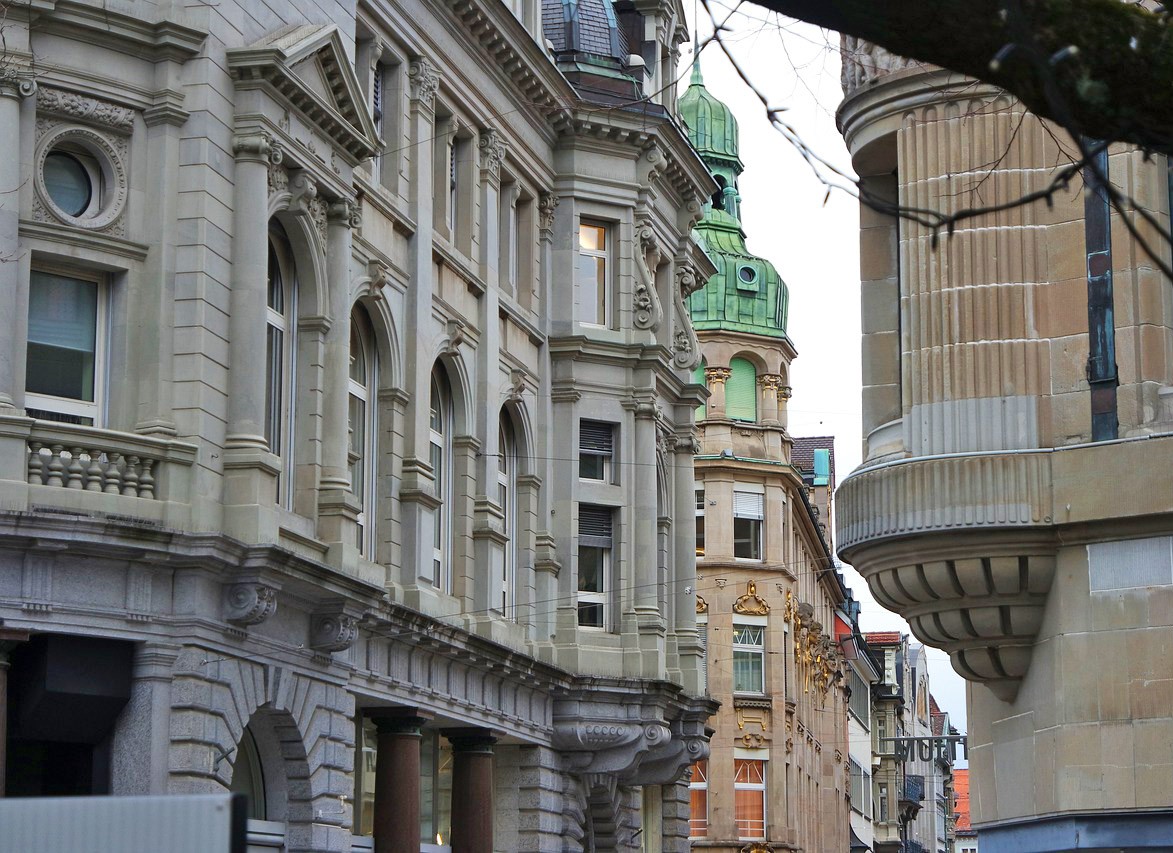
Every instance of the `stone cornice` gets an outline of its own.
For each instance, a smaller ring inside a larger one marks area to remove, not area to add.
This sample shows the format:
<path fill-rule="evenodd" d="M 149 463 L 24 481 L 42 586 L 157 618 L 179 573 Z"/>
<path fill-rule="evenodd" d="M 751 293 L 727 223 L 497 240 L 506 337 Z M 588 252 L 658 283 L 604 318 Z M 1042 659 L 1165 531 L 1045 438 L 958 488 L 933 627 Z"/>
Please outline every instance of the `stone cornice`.
<path fill-rule="evenodd" d="M 39 0 L 30 16 L 32 29 L 76 36 L 88 43 L 100 43 L 139 57 L 145 53 L 153 59 L 169 58 L 182 62 L 198 54 L 207 34 L 179 22 L 170 20 L 152 21 L 111 10 L 106 6 L 67 0 Z"/>

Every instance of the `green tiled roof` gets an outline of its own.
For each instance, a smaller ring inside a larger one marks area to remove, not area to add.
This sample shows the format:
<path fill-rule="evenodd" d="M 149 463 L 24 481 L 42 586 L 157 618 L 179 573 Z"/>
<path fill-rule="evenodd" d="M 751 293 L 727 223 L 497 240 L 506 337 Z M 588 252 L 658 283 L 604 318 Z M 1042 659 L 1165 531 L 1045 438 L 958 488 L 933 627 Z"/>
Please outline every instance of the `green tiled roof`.
<path fill-rule="evenodd" d="M 679 102 L 680 113 L 688 128 L 690 140 L 723 189 L 707 204 L 705 214 L 697 226 L 695 235 L 719 270 L 705 286 L 690 296 L 688 306 L 696 330 L 727 330 L 778 337 L 786 337 L 788 290 L 772 263 L 748 252 L 739 215 L 738 178 L 743 170 L 738 154 L 737 124 L 729 108 L 709 93 L 702 80 L 698 63 L 694 62 L 691 84 Z"/>

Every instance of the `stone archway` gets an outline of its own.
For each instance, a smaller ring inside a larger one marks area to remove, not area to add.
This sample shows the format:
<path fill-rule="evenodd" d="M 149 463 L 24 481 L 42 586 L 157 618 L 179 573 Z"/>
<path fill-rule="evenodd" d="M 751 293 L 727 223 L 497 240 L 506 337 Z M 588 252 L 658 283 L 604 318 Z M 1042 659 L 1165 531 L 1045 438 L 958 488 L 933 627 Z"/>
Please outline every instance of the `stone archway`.
<path fill-rule="evenodd" d="M 247 739 L 252 738 L 261 777 L 259 788 L 264 798 L 263 819 L 285 823 L 285 847 L 287 851 L 308 850 L 312 845 L 313 804 L 311 798 L 310 773 L 308 758 L 300 732 L 291 714 L 267 704 L 258 708 L 249 719 L 232 754 L 232 767 L 229 782 L 230 786 L 238 772 L 254 772 L 244 764 L 248 759 Z"/>

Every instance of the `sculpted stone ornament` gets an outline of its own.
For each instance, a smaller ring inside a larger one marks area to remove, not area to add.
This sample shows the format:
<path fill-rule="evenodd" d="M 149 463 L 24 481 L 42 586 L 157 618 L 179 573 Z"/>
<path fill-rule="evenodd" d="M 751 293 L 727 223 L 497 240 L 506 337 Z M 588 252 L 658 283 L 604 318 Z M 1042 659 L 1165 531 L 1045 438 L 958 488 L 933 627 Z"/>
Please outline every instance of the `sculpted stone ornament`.
<path fill-rule="evenodd" d="M 435 65 L 428 60 L 420 58 L 410 63 L 408 73 L 411 100 L 418 100 L 421 104 L 429 109 L 434 107 L 435 96 L 438 90 L 440 81 L 440 74 Z"/>
<path fill-rule="evenodd" d="M 633 324 L 638 328 L 654 331 L 661 325 L 663 313 L 655 286 L 655 271 L 659 264 L 660 253 L 651 222 L 644 217 L 636 221 L 635 235 L 638 247 L 636 254 L 636 276 L 633 292 Z"/>
<path fill-rule="evenodd" d="M 275 613 L 277 606 L 276 588 L 259 583 L 238 583 L 225 586 L 223 597 L 223 612 L 225 621 L 237 626 L 244 627 L 260 624 Z"/>
<path fill-rule="evenodd" d="M 38 113 L 50 113 L 73 119 L 95 123 L 124 132 L 129 132 L 133 129 L 134 111 L 100 99 L 54 88 L 38 87 L 29 79 L 28 82 L 36 91 L 36 104 Z M 20 93 L 26 97 L 32 91 Z"/>
<path fill-rule="evenodd" d="M 702 596 L 698 595 L 696 597 L 696 608 L 695 612 L 698 614 L 707 613 L 709 608 L 707 601 Z"/>
<path fill-rule="evenodd" d="M 507 147 L 500 133 L 494 129 L 490 129 L 481 133 L 478 144 L 480 159 L 480 168 L 494 180 L 499 178 L 501 166 L 507 154 Z"/>
<path fill-rule="evenodd" d="M 547 192 L 542 192 L 539 197 L 538 208 L 539 227 L 543 231 L 548 232 L 552 230 L 556 209 L 559 203 L 559 198 L 551 193 Z"/>
<path fill-rule="evenodd" d="M 673 353 L 673 363 L 678 369 L 693 370 L 700 363 L 700 346 L 685 301 L 689 293 L 693 292 L 699 287 L 696 283 L 698 279 L 692 266 L 687 262 L 678 259 L 676 269 L 676 287 L 673 293 L 674 330 L 671 348 Z"/>
<path fill-rule="evenodd" d="M 736 613 L 747 615 L 755 615 L 764 616 L 770 612 L 770 605 L 757 594 L 756 583 L 752 580 L 747 583 L 747 592 L 735 601 L 733 608 Z"/>
<path fill-rule="evenodd" d="M 316 614 L 311 618 L 310 639 L 310 647 L 317 651 L 332 653 L 346 650 L 354 643 L 358 633 L 358 620 L 353 616 L 343 613 L 330 613 L 328 614 Z"/>

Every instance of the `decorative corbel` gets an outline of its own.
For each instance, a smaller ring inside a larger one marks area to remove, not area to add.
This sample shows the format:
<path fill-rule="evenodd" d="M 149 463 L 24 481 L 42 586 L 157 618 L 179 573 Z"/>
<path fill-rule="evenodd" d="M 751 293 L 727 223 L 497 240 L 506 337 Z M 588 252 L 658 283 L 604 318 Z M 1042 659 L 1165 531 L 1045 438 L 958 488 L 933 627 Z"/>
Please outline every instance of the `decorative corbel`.
<path fill-rule="evenodd" d="M 538 209 L 539 229 L 547 234 L 552 231 L 556 209 L 559 203 L 559 197 L 550 192 L 542 191 L 539 196 Z"/>
<path fill-rule="evenodd" d="M 224 585 L 222 603 L 222 611 L 224 620 L 239 627 L 246 627 L 260 624 L 275 613 L 277 606 L 277 591 L 275 587 L 255 582 L 245 582 Z"/>
<path fill-rule="evenodd" d="M 461 345 L 466 340 L 466 332 L 464 323 L 457 319 L 449 319 L 447 323 L 447 340 L 444 351 L 448 356 L 456 356 Z"/>
<path fill-rule="evenodd" d="M 649 219 L 642 217 L 636 220 L 635 233 L 638 249 L 635 254 L 637 272 L 633 292 L 633 323 L 638 328 L 656 331 L 662 322 L 663 313 L 655 285 L 655 271 L 659 265 L 659 260 L 661 255 L 653 227 Z"/>
<path fill-rule="evenodd" d="M 329 609 L 316 612 L 311 615 L 309 647 L 318 652 L 332 653 L 346 650 L 355 642 L 358 632 L 358 616 L 345 611 L 340 605 Z"/>

